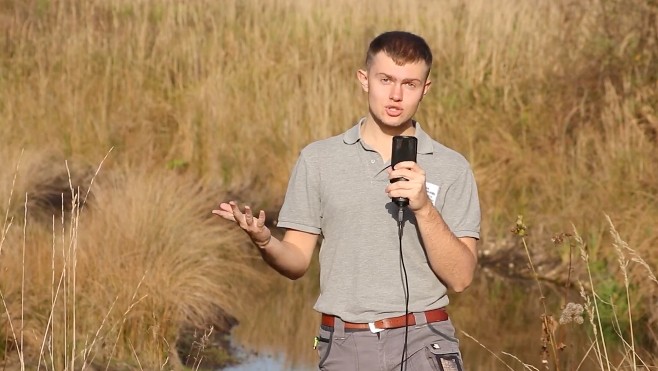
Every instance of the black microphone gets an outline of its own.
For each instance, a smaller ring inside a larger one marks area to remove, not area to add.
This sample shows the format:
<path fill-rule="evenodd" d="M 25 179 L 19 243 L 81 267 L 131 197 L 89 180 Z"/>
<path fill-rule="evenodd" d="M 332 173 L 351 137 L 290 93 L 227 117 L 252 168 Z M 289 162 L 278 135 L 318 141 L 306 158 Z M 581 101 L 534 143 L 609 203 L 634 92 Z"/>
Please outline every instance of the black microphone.
<path fill-rule="evenodd" d="M 408 161 L 416 162 L 417 142 L 417 138 L 413 136 L 393 136 L 392 146 L 391 167 L 394 170 L 395 165 L 401 162 Z M 408 206 L 409 200 L 403 197 L 394 197 L 393 200 L 399 208 Z M 402 178 L 395 178 L 390 180 L 391 183 L 408 179 Z"/>

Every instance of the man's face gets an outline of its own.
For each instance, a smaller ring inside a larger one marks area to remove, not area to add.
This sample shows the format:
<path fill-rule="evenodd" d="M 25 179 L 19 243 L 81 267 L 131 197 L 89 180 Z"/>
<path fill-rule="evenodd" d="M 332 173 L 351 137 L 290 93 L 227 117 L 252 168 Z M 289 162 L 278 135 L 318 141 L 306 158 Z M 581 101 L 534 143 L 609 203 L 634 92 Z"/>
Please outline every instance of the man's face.
<path fill-rule="evenodd" d="M 427 77 L 429 67 L 422 61 L 406 64 L 401 66 L 396 64 L 390 57 L 381 51 L 374 57 L 368 70 L 359 70 L 357 75 L 364 91 L 368 93 L 368 99 L 370 115 L 378 124 L 390 127 L 400 127 L 408 124 L 416 112 L 422 99 L 427 92 L 431 83 Z"/>

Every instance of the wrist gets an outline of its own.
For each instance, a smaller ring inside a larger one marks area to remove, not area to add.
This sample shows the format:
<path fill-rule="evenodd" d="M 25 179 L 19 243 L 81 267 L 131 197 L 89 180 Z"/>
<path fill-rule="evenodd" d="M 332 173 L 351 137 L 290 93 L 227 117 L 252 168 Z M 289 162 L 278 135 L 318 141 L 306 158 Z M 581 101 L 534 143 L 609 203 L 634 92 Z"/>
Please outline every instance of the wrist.
<path fill-rule="evenodd" d="M 431 217 L 434 213 L 438 213 L 438 212 L 435 208 L 430 202 L 426 202 L 419 208 L 415 210 L 414 211 L 415 216 L 418 218 L 427 218 Z"/>
<path fill-rule="evenodd" d="M 257 241 L 253 239 L 252 240 L 256 246 L 260 249 L 263 249 L 267 247 L 271 241 L 272 240 L 272 236 L 271 233 L 265 241 Z"/>

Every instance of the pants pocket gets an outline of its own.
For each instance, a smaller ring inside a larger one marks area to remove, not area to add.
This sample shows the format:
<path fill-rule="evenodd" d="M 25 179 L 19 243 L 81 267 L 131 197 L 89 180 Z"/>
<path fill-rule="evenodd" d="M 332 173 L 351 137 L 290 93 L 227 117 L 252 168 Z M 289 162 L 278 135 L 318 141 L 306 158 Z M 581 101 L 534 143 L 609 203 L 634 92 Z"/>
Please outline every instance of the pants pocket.
<path fill-rule="evenodd" d="M 333 337 L 333 332 L 327 332 L 321 331 L 317 338 L 317 349 L 319 360 L 318 366 L 321 371 L 330 353 Z"/>
<path fill-rule="evenodd" d="M 463 365 L 460 354 L 456 352 L 445 353 L 445 350 L 441 349 L 436 349 L 433 344 L 426 347 L 425 352 L 433 370 L 438 371 L 463 371 Z"/>
<path fill-rule="evenodd" d="M 318 343 L 318 354 L 319 358 L 318 367 L 321 371 L 329 370 L 330 371 L 341 371 L 354 369 L 358 362 L 358 353 L 356 347 L 356 342 L 352 333 L 347 333 L 341 336 L 337 336 L 335 332 L 329 331 L 321 327 L 317 337 Z"/>

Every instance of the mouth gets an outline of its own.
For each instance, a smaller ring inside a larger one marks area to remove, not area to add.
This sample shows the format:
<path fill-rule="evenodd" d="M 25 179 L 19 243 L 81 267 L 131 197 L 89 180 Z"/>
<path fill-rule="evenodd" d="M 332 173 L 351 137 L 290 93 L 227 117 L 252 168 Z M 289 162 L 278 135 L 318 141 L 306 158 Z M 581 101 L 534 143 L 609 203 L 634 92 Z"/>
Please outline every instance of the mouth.
<path fill-rule="evenodd" d="M 388 116 L 395 117 L 397 117 L 401 115 L 403 111 L 404 110 L 400 107 L 396 106 L 387 106 L 386 105 L 385 110 Z"/>

